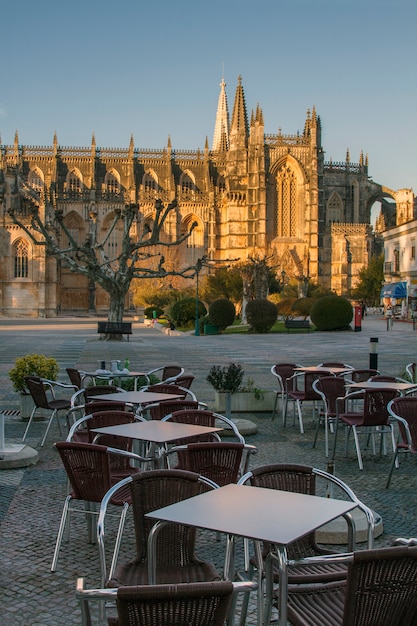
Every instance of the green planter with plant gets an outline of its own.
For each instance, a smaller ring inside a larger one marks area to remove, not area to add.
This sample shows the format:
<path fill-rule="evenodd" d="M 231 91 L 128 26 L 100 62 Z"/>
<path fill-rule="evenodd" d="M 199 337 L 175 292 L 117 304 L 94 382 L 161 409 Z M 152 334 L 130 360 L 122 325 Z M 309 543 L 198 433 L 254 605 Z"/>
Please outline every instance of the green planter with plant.
<path fill-rule="evenodd" d="M 227 366 L 212 366 L 207 377 L 207 381 L 212 385 L 215 390 L 215 410 L 219 412 L 225 412 L 228 418 L 232 412 L 272 412 L 275 398 L 274 392 L 261 389 L 255 386 L 254 381 L 249 377 L 244 382 L 244 371 L 241 365 L 232 363 Z"/>
<path fill-rule="evenodd" d="M 23 419 L 29 418 L 33 405 L 30 401 L 31 397 L 25 385 L 25 376 L 36 376 L 51 380 L 56 380 L 59 372 L 59 365 L 55 358 L 39 354 L 31 354 L 16 358 L 14 367 L 9 372 L 9 377 L 12 383 L 15 392 L 20 393 L 20 414 Z"/>

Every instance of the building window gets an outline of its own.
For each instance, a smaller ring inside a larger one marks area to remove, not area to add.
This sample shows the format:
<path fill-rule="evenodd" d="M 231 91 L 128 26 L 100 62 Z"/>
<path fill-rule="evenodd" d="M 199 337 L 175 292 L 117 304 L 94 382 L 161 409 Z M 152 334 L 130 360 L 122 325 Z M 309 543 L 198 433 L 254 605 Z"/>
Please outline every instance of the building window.
<path fill-rule="evenodd" d="M 18 239 L 13 246 L 14 278 L 28 278 L 29 268 L 29 246 L 27 242 L 21 239 Z"/>
<path fill-rule="evenodd" d="M 105 189 L 108 195 L 119 195 L 120 193 L 120 183 L 116 176 L 112 173 L 107 173 L 105 179 Z"/>
<path fill-rule="evenodd" d="M 414 260 L 415 260 L 416 256 L 416 249 L 415 244 L 412 244 L 411 247 L 411 259 Z"/>
<path fill-rule="evenodd" d="M 289 165 L 284 165 L 278 172 L 276 183 L 277 193 L 277 235 L 280 237 L 296 237 L 297 196 L 296 192 L 297 186 L 297 181 L 295 173 Z"/>
<path fill-rule="evenodd" d="M 400 270 L 400 258 L 399 249 L 397 248 L 395 249 L 394 250 L 394 272 L 399 272 Z"/>

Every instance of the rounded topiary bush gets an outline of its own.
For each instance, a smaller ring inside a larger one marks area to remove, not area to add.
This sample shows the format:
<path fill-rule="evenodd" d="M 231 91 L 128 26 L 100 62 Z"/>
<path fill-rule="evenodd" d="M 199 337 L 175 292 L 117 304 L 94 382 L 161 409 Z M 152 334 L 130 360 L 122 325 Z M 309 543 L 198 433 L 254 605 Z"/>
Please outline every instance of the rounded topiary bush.
<path fill-rule="evenodd" d="M 223 298 L 215 301 L 210 305 L 208 311 L 210 323 L 215 325 L 222 329 L 226 328 L 227 326 L 232 325 L 235 319 L 235 306 L 231 300 Z"/>
<path fill-rule="evenodd" d="M 292 308 L 295 314 L 302 316 L 305 318 L 310 315 L 311 309 L 314 303 L 313 299 L 309 297 L 303 297 L 298 299 L 293 303 Z"/>
<path fill-rule="evenodd" d="M 268 332 L 276 322 L 278 314 L 276 305 L 268 300 L 264 299 L 255 299 L 248 302 L 246 306 L 246 314 L 247 320 L 251 328 L 249 329 L 255 332 L 264 333 Z"/>
<path fill-rule="evenodd" d="M 154 311 L 156 312 L 156 316 L 155 317 L 158 318 L 162 316 L 164 312 L 165 311 L 161 308 L 157 306 L 151 306 L 144 309 L 144 313 L 145 317 L 149 319 L 153 319 L 154 318 Z"/>
<path fill-rule="evenodd" d="M 312 323 L 316 326 L 317 330 L 325 331 L 334 330 L 346 330 L 350 329 L 350 324 L 353 318 L 353 309 L 351 303 L 345 298 L 333 295 L 329 295 L 319 299 L 315 302 L 310 311 L 310 316 Z"/>
<path fill-rule="evenodd" d="M 187 297 L 179 300 L 173 304 L 169 311 L 169 315 L 176 326 L 183 327 L 192 326 L 192 324 L 195 320 L 196 316 L 196 299 L 192 297 Z M 199 300 L 198 303 L 198 314 L 199 318 L 203 317 L 207 312 L 204 303 Z"/>
<path fill-rule="evenodd" d="M 292 307 L 296 300 L 295 298 L 285 298 L 276 303 L 277 314 L 286 318 L 295 316 L 295 313 Z"/>

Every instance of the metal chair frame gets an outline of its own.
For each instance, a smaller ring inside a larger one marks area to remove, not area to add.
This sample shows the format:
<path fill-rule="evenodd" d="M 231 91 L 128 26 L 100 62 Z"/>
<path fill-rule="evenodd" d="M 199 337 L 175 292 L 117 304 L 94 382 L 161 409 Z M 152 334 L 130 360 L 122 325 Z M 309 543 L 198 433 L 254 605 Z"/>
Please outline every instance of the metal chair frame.
<path fill-rule="evenodd" d="M 386 485 L 386 488 L 389 488 L 394 468 L 399 466 L 398 460 L 400 452 L 405 453 L 413 454 L 417 453 L 417 397 L 412 397 L 404 396 L 390 401 L 387 408 L 390 416 L 398 424 L 398 438 L 395 446 L 395 450 Z M 407 408 L 401 416 L 402 406 Z"/>

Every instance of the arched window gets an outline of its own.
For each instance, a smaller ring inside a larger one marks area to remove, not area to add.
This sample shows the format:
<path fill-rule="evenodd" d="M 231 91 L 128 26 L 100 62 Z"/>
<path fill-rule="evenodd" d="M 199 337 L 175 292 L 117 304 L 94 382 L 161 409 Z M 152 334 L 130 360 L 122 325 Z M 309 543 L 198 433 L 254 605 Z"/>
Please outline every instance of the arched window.
<path fill-rule="evenodd" d="M 67 190 L 70 195 L 75 195 L 79 194 L 82 190 L 82 182 L 81 175 L 77 170 L 73 170 L 68 173 L 67 180 Z"/>
<path fill-rule="evenodd" d="M 105 190 L 107 194 L 114 195 L 120 195 L 120 180 L 114 171 L 106 172 L 105 181 Z"/>
<path fill-rule="evenodd" d="M 192 176 L 189 172 L 183 172 L 185 173 L 181 176 L 180 183 L 181 193 L 187 196 L 188 195 L 189 196 L 193 195 L 196 189 L 195 182 Z"/>
<path fill-rule="evenodd" d="M 297 216 L 298 212 L 297 199 L 297 180 L 296 173 L 287 162 L 279 170 L 276 177 L 277 199 L 277 233 L 278 237 L 295 237 L 297 234 Z"/>
<path fill-rule="evenodd" d="M 326 219 L 327 224 L 335 223 L 340 223 L 344 220 L 342 219 L 343 213 L 343 203 L 339 193 L 333 192 L 330 197 L 327 204 Z"/>
<path fill-rule="evenodd" d="M 36 169 L 30 171 L 28 177 L 28 183 L 30 187 L 40 194 L 42 192 L 44 185 L 42 174 Z"/>
<path fill-rule="evenodd" d="M 154 174 L 150 172 L 146 172 L 143 177 L 143 182 L 142 180 L 144 191 L 147 192 L 153 192 L 158 190 L 158 183 Z"/>
<path fill-rule="evenodd" d="M 29 246 L 28 242 L 23 239 L 18 239 L 13 245 L 13 250 L 12 257 L 13 255 L 14 278 L 28 278 L 29 274 Z"/>
<path fill-rule="evenodd" d="M 186 245 L 185 260 L 189 265 L 195 263 L 197 259 L 203 256 L 204 252 L 204 228 L 201 219 L 192 214 L 186 216 L 181 225 L 181 235 L 184 235 L 190 231 L 193 224 L 194 223 L 198 224 L 192 231 L 190 235 L 185 241 Z"/>
<path fill-rule="evenodd" d="M 77 214 L 72 213 L 65 218 L 65 226 L 73 242 L 77 245 L 81 245 L 85 238 L 85 225 Z M 63 241 L 65 246 L 66 245 L 71 248 L 72 242 L 70 242 L 69 237 L 65 236 Z"/>

